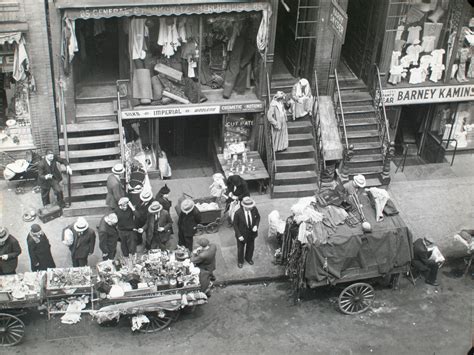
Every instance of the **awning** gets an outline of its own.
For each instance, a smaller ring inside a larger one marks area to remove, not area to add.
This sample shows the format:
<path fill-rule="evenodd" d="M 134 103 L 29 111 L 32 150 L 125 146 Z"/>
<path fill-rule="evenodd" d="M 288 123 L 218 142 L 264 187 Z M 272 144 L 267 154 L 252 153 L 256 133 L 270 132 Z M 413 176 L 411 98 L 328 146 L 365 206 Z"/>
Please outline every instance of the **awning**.
<path fill-rule="evenodd" d="M 8 32 L 4 33 L 0 33 L 0 45 L 4 45 L 2 44 L 7 43 L 11 44 L 15 42 L 18 44 L 20 41 L 22 33 L 20 32 Z"/>
<path fill-rule="evenodd" d="M 118 5 L 106 4 L 104 7 L 104 1 L 100 4 L 90 0 L 83 8 L 66 8 L 64 16 L 72 20 L 79 19 L 93 19 L 132 16 L 173 16 L 199 14 L 211 14 L 220 13 L 241 12 L 260 11 L 267 12 L 269 17 L 271 14 L 271 7 L 269 3 L 265 2 L 212 3 L 200 4 L 159 5 L 153 4 L 146 4 L 142 1 L 135 2 L 131 5 L 129 0 L 128 1 L 129 5 Z M 59 7 L 60 2 L 55 5 Z"/>

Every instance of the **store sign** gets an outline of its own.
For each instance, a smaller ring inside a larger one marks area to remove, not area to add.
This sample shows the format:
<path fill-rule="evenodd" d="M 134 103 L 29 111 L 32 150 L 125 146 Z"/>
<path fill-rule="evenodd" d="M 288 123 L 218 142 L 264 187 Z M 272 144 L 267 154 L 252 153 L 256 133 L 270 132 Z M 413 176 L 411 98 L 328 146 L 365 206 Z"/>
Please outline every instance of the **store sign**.
<path fill-rule="evenodd" d="M 344 10 L 340 7 L 341 6 L 334 1 L 336 0 L 332 0 L 329 15 L 329 24 L 331 29 L 339 39 L 343 45 L 344 41 L 348 18 Z"/>
<path fill-rule="evenodd" d="M 384 103 L 386 106 L 431 103 L 465 101 L 469 101 L 474 100 L 474 85 L 452 85 L 450 86 L 420 87 L 416 88 L 410 88 L 388 89 L 383 90 Z"/>
<path fill-rule="evenodd" d="M 127 110 L 121 112 L 122 119 L 136 119 L 153 118 L 168 117 L 183 116 L 208 115 L 226 113 L 257 112 L 263 111 L 263 103 L 238 104 L 221 105 L 177 106 L 167 106 L 158 108 L 142 110 Z"/>

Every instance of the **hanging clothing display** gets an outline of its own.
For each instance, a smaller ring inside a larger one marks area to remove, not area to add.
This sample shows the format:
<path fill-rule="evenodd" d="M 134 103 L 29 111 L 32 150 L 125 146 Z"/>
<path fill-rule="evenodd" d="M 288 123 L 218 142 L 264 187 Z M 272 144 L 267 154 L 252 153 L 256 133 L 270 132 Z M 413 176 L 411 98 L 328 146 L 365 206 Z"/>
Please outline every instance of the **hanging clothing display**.
<path fill-rule="evenodd" d="M 417 84 L 421 83 L 425 81 L 424 69 L 420 67 L 416 68 L 411 68 L 410 70 L 410 74 L 409 83 L 412 84 Z"/>
<path fill-rule="evenodd" d="M 413 26 L 408 28 L 408 34 L 407 43 L 410 44 L 419 44 L 420 42 L 420 32 L 422 28 L 419 26 Z"/>
<path fill-rule="evenodd" d="M 145 37 L 148 37 L 148 29 L 145 25 L 146 19 L 138 18 L 132 18 L 130 22 L 129 39 L 132 60 L 141 59 L 141 60 L 145 59 L 146 55 L 146 51 L 147 49 Z"/>
<path fill-rule="evenodd" d="M 436 37 L 434 36 L 423 36 L 422 38 L 422 42 L 421 46 L 422 48 L 422 52 L 424 52 L 429 53 L 435 49 L 435 43 Z"/>
<path fill-rule="evenodd" d="M 409 45 L 406 51 L 407 56 L 410 58 L 410 64 L 414 65 L 418 65 L 419 55 L 422 51 L 422 47 L 419 45 Z"/>
<path fill-rule="evenodd" d="M 263 52 L 266 50 L 268 42 L 268 35 L 269 37 L 268 28 L 269 16 L 268 11 L 264 11 L 262 17 L 261 21 L 257 35 L 256 41 L 258 50 L 261 52 Z"/>
<path fill-rule="evenodd" d="M 29 61 L 28 56 L 26 50 L 25 41 L 22 35 L 20 39 L 15 47 L 14 54 L 13 77 L 16 81 L 20 81 L 26 79 L 26 72 L 29 71 Z"/>
<path fill-rule="evenodd" d="M 177 49 L 181 44 L 179 40 L 179 35 L 177 27 L 177 19 L 169 17 L 165 18 L 160 18 L 160 23 L 158 41 L 157 40 L 158 45 L 163 46 L 162 53 L 165 57 L 169 58 L 174 55 Z"/>

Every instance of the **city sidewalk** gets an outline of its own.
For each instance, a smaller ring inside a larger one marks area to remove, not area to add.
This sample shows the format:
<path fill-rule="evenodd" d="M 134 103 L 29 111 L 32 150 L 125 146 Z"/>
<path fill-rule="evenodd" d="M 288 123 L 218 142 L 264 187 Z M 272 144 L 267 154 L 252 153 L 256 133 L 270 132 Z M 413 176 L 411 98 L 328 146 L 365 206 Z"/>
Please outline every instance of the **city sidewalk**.
<path fill-rule="evenodd" d="M 462 246 L 454 241 L 452 235 L 462 228 L 474 228 L 474 162 L 471 156 L 459 156 L 452 168 L 447 164 L 436 164 L 420 166 L 406 167 L 403 173 L 394 174 L 388 190 L 391 197 L 400 211 L 402 217 L 413 233 L 415 239 L 425 237 L 437 243 L 444 254 L 448 257 L 458 257 L 464 255 L 465 251 Z M 269 195 L 259 195 L 253 192 L 252 197 L 256 200 L 261 216 L 260 232 L 256 242 L 254 265 L 245 264 L 242 269 L 237 268 L 236 251 L 236 242 L 233 230 L 224 222 L 217 233 L 202 235 L 218 246 L 216 278 L 221 282 L 244 282 L 252 280 L 264 280 L 283 276 L 284 272 L 283 267 L 273 264 L 276 240 L 267 237 L 268 229 L 268 212 L 277 209 L 284 220 L 289 215 L 291 206 L 296 202 L 298 198 L 280 199 L 270 199 Z M 40 196 L 31 191 L 33 184 L 27 185 L 24 194 L 15 194 L 15 183 L 0 181 L 1 211 L 0 224 L 6 226 L 20 242 L 23 251 L 19 258 L 18 272 L 30 270 L 26 239 L 31 223 L 24 223 L 21 218 L 23 213 L 32 208 L 37 208 L 41 205 Z M 212 181 L 211 177 L 163 180 L 152 180 L 152 186 L 155 193 L 166 183 L 171 190 L 170 197 L 175 204 L 184 191 L 195 198 L 209 196 L 209 186 Z M 41 225 L 51 242 L 53 256 L 58 267 L 66 267 L 71 265 L 69 249 L 61 243 L 61 232 L 64 227 L 74 222 L 75 218 L 66 218 L 62 217 L 43 225 L 37 218 L 34 222 Z M 93 266 L 102 258 L 97 242 L 95 252 L 89 259 L 89 264 Z M 99 216 L 88 218 L 90 226 L 95 228 L 99 221 Z M 178 219 L 173 205 L 171 215 L 176 225 Z"/>

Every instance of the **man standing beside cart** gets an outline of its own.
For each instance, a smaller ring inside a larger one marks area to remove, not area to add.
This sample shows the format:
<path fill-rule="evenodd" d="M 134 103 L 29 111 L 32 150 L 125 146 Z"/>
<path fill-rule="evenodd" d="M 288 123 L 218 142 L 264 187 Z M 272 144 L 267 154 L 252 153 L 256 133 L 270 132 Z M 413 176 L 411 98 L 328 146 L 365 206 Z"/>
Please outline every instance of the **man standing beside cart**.
<path fill-rule="evenodd" d="M 140 228 L 136 228 L 136 220 L 137 213 L 135 208 L 127 197 L 122 197 L 117 204 L 119 208 L 115 211 L 118 219 L 117 229 L 118 228 L 119 239 L 121 243 L 121 249 L 124 257 L 129 257 L 130 254 L 135 256 L 137 249 L 137 232 L 142 234 L 143 230 Z"/>
<path fill-rule="evenodd" d="M 190 199 L 185 199 L 181 204 L 181 211 L 179 215 L 178 224 L 178 239 L 179 237 L 178 245 L 186 247 L 189 251 L 193 251 L 193 238 L 195 234 L 197 229 L 197 225 L 201 222 L 201 215 L 199 211 L 195 206 L 194 201 Z"/>
<path fill-rule="evenodd" d="M 103 260 L 112 260 L 115 258 L 118 240 L 119 239 L 117 227 L 118 219 L 116 213 L 111 213 L 104 216 L 101 220 L 99 224 L 98 230 L 99 238 L 99 246 L 102 252 L 102 256 Z"/>
<path fill-rule="evenodd" d="M 46 270 L 49 268 L 56 268 L 51 252 L 51 246 L 47 237 L 44 233 L 41 228 L 38 224 L 33 224 L 27 237 L 27 242 L 31 265 L 31 269 L 33 272 L 42 270 Z"/>
<path fill-rule="evenodd" d="M 260 221 L 260 216 L 255 203 L 250 197 L 244 197 L 241 203 L 241 208 L 235 214 L 233 224 L 237 241 L 238 261 L 238 267 L 243 268 L 244 258 L 252 266 L 254 263 L 253 258 L 255 238 L 258 236 L 258 229 Z"/>
<path fill-rule="evenodd" d="M 4 275 L 15 274 L 18 262 L 18 257 L 21 253 L 21 248 L 16 238 L 9 234 L 8 229 L 4 227 L 0 227 L 0 275 Z"/>
<path fill-rule="evenodd" d="M 153 249 L 170 250 L 170 242 L 173 222 L 169 214 L 159 202 L 155 201 L 149 206 L 148 210 L 149 214 L 145 225 L 146 243 L 146 249 Z"/>
<path fill-rule="evenodd" d="M 80 267 L 87 266 L 88 260 L 88 256 L 93 254 L 94 251 L 96 235 L 94 230 L 90 228 L 87 222 L 83 217 L 79 217 L 75 223 L 67 227 L 64 231 L 63 241 L 69 248 L 71 252 L 72 263 L 73 267 Z"/>

